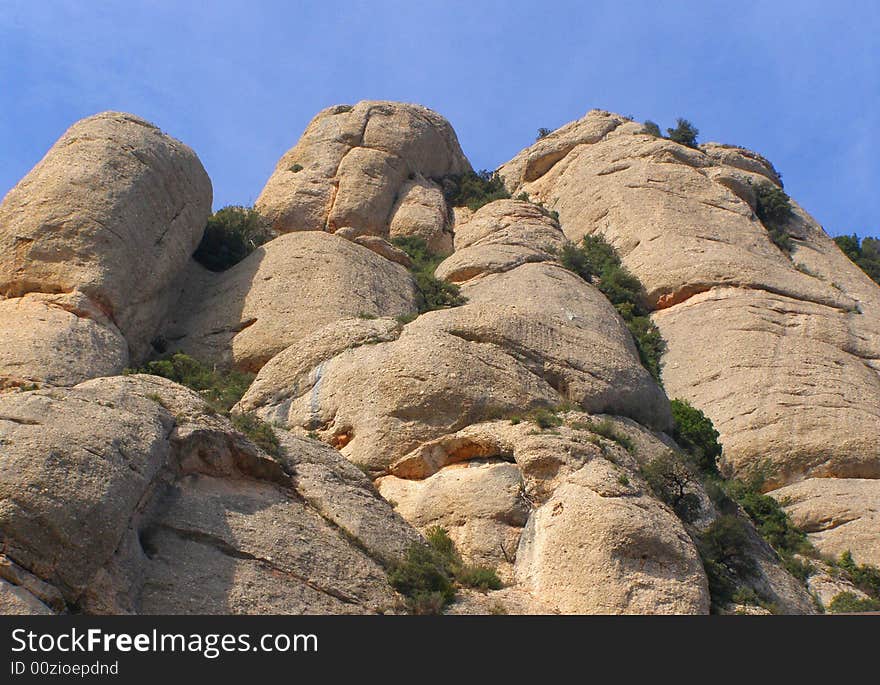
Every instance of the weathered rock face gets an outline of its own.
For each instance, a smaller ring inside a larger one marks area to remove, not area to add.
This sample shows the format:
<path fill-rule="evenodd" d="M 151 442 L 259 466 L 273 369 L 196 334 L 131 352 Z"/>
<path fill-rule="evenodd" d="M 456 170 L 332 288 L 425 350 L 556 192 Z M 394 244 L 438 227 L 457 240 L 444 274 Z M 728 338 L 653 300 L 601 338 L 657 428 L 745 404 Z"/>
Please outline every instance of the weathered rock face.
<path fill-rule="evenodd" d="M 455 241 L 456 252 L 443 262 L 437 270 L 437 276 L 457 284 L 482 275 L 505 272 L 526 263 L 555 261 L 555 256 L 563 246 L 565 238 L 557 223 L 542 212 L 539 207 L 530 203 L 510 200 L 502 200 L 487 204 L 461 224 L 456 226 Z"/>
<path fill-rule="evenodd" d="M 452 228 L 453 218 L 450 214 L 442 189 L 437 183 L 421 178 L 404 183 L 398 194 L 398 199 L 391 211 L 391 220 L 389 226 L 389 234 L 391 238 L 404 237 L 415 237 L 422 238 L 431 252 L 441 255 L 447 255 L 453 252 L 453 232 Z"/>
<path fill-rule="evenodd" d="M 254 206 L 270 220 L 276 231 L 333 231 L 345 227 L 354 227 L 366 233 L 385 236 L 389 235 L 389 224 L 396 223 L 395 234 L 430 236 L 432 243 L 442 242 L 447 222 L 435 186 L 423 180 L 461 173 L 470 169 L 451 126 L 444 118 L 421 106 L 390 102 L 363 101 L 354 106 L 336 106 L 320 112 L 310 123 L 299 142 L 281 158 Z"/>
<path fill-rule="evenodd" d="M 640 363 L 630 334 L 608 301 L 592 286 L 555 264 L 536 264 L 517 259 L 503 267 L 468 271 L 472 278 L 462 287 L 468 305 L 424 314 L 401 330 L 387 330 L 369 346 L 348 325 L 340 325 L 337 337 L 328 327 L 314 339 L 281 352 L 262 369 L 253 387 L 241 402 L 242 409 L 257 410 L 266 419 L 317 430 L 332 440 L 344 440 L 343 453 L 357 463 L 379 472 L 421 443 L 485 419 L 521 413 L 535 406 L 574 402 L 589 411 L 621 413 L 658 428 L 668 428 L 670 419 L 666 397 Z M 469 247 L 477 265 L 481 250 L 495 250 L 498 246 L 531 251 L 533 242 L 563 241 L 559 228 L 526 203 L 502 203 L 501 212 L 478 212 L 475 221 L 499 220 L 497 242 L 475 242 Z M 457 252 L 438 268 L 438 275 L 447 272 L 446 263 L 463 252 Z M 524 215 L 532 224 L 519 221 Z"/>
<path fill-rule="evenodd" d="M 89 613 L 357 613 L 391 610 L 399 603 L 377 558 L 391 564 L 418 535 L 395 515 L 358 470 L 344 462 L 335 450 L 316 442 L 285 436 L 286 462 L 275 461 L 235 432 L 226 420 L 212 414 L 195 394 L 168 381 L 148 376 L 128 376 L 93 380 L 68 389 L 10 393 L 0 396 L 0 441 L 4 446 L 0 471 L 0 523 L 6 555 L 15 563 L 18 590 L 3 587 L 3 601 L 36 611 L 60 593 L 63 606 L 76 606 Z"/>
<path fill-rule="evenodd" d="M 40 382 L 58 385 L 73 385 L 89 378 L 120 373 L 127 364 L 129 357 L 128 346 L 125 339 L 116 327 L 93 302 L 79 291 L 69 294 L 30 293 L 22 297 L 0 299 L 0 385 L 29 385 Z"/>
<path fill-rule="evenodd" d="M 122 333 L 135 356 L 145 353 L 167 305 L 168 288 L 198 244 L 211 208 L 212 194 L 210 180 L 193 151 L 141 119 L 127 114 L 107 112 L 82 120 L 70 128 L 39 163 L 6 197 L 0 207 L 0 295 L 15 299 L 29 293 L 84 296 Z M 61 345 L 62 355 L 73 356 L 84 332 L 71 333 L 71 322 L 60 321 L 52 335 Z M 105 372 L 108 364 L 88 369 L 84 360 L 68 377 L 77 380 Z M 10 360 L 9 367 L 14 375 L 17 366 L 32 364 L 33 345 L 22 344 L 22 360 Z M 116 335 L 112 329 L 102 334 L 106 338 Z"/>
<path fill-rule="evenodd" d="M 782 488 L 770 493 L 783 504 L 797 526 L 806 531 L 811 542 L 825 555 L 837 558 L 844 552 L 850 551 L 856 563 L 880 566 L 880 545 L 877 540 L 880 529 L 880 479 L 811 478 Z"/>
<path fill-rule="evenodd" d="M 321 232 L 302 232 L 282 236 L 269 242 L 231 269 L 221 273 L 209 272 L 193 264 L 175 313 L 165 325 L 165 336 L 173 346 L 196 357 L 255 371 L 279 352 L 333 321 L 356 316 L 400 316 L 417 310 L 416 291 L 411 277 L 405 268 L 364 247 L 339 237 Z"/>
<path fill-rule="evenodd" d="M 593 232 L 605 235 L 621 253 L 625 265 L 641 278 L 657 311 L 653 318 L 670 346 L 662 371 L 668 395 L 687 399 L 707 413 L 721 433 L 727 466 L 738 474 L 761 468 L 770 487 L 810 476 L 880 477 L 880 444 L 875 437 L 880 420 L 880 290 L 844 257 L 820 227 L 798 207 L 786 227 L 795 244 L 791 257 L 774 246 L 754 212 L 756 184 L 780 182 L 767 160 L 746 150 L 712 144 L 693 149 L 642 133 L 640 124 L 597 110 L 524 151 L 499 171 L 514 192 L 524 191 L 559 212 L 563 230 L 573 241 Z"/>
<path fill-rule="evenodd" d="M 693 149 L 642 134 L 641 125 L 598 111 L 543 138 L 500 169 L 511 188 L 545 204 L 502 199 L 475 211 L 447 207 L 439 179 L 470 169 L 447 122 L 423 107 L 367 101 L 322 111 L 276 169 L 256 205 L 280 234 L 227 272 L 209 273 L 190 260 L 210 208 L 210 185 L 191 151 L 134 117 L 109 113 L 78 123 L 0 206 L 0 341 L 0 611 L 7 613 L 378 613 L 403 610 L 402 598 L 388 584 L 388 572 L 433 525 L 446 528 L 465 564 L 495 568 L 506 587 L 490 593 L 462 590 L 448 613 L 707 613 L 710 591 L 696 543 L 721 512 L 698 481 L 686 486 L 699 503 L 699 514 L 683 522 L 643 478 L 644 465 L 674 449 L 668 397 L 642 366 L 628 327 L 598 289 L 560 266 L 558 255 L 567 242 L 600 231 L 646 285 L 655 320 L 670 346 L 663 365 L 665 389 L 705 410 L 722 432 L 726 469 L 739 474 L 758 471 L 823 554 L 852 550 L 857 561 L 879 564 L 880 289 L 862 275 L 800 208 L 787 226 L 795 241 L 793 261 L 773 245 L 755 215 L 756 184 L 780 182 L 771 164 L 748 150 L 712 144 Z M 274 424 L 281 450 L 274 456 L 261 451 L 191 391 L 155 376 L 114 376 L 143 353 L 157 332 L 168 346 L 210 363 L 259 373 L 234 412 L 250 412 Z M 813 613 L 813 600 L 749 523 L 743 551 L 755 568 L 736 581 L 785 613 Z M 420 314 L 410 258 L 389 241 L 410 235 L 445 256 L 435 274 L 460 286 L 466 305 Z M 815 590 L 826 602 L 842 585 L 817 576 Z"/>

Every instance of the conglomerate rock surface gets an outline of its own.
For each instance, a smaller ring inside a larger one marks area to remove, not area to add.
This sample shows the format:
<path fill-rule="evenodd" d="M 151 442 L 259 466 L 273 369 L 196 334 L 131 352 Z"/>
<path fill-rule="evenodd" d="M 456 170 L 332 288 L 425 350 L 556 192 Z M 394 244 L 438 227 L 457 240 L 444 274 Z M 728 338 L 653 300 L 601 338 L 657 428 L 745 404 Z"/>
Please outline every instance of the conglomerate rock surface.
<path fill-rule="evenodd" d="M 190 258 L 201 238 L 211 203 L 211 184 L 194 153 L 150 124 L 128 114 L 104 113 L 75 124 L 0 205 L 0 611 L 7 613 L 383 613 L 407 610 L 388 578 L 437 525 L 448 532 L 464 564 L 491 567 L 505 586 L 495 591 L 461 590 L 447 613 L 708 613 L 713 600 L 701 553 L 701 536 L 724 512 L 697 480 L 687 485 L 700 513 L 682 520 L 645 479 L 645 466 L 677 453 L 669 398 L 687 399 L 714 419 L 724 445 L 724 470 L 741 475 L 759 472 L 822 553 L 879 563 L 880 292 L 799 207 L 787 227 L 795 246 L 790 257 L 775 246 L 755 214 L 756 184 L 781 182 L 771 164 L 754 152 L 713 143 L 693 148 L 650 136 L 626 118 L 597 110 L 543 138 L 499 169 L 516 200 L 498 200 L 473 211 L 448 205 L 444 182 L 471 169 L 447 120 L 418 105 L 369 101 L 320 111 L 294 148 L 283 155 L 255 204 L 276 236 L 226 272 L 210 273 Z M 668 343 L 661 386 L 645 368 L 626 323 L 597 287 L 562 267 L 560 256 L 572 240 L 603 233 L 645 285 L 653 319 Z M 219 370 L 234 369 L 257 375 L 231 413 L 275 433 L 276 447 L 259 447 L 201 395 L 159 376 L 120 373 L 161 352 L 184 352 Z M 749 523 L 742 553 L 752 561 L 748 587 L 782 613 L 813 613 L 815 602 Z M 419 238 L 442 260 L 433 275 L 459 287 L 464 304 L 427 311 L 413 260 L 390 242 L 397 237 Z M 820 597 L 844 585 L 815 577 Z"/>

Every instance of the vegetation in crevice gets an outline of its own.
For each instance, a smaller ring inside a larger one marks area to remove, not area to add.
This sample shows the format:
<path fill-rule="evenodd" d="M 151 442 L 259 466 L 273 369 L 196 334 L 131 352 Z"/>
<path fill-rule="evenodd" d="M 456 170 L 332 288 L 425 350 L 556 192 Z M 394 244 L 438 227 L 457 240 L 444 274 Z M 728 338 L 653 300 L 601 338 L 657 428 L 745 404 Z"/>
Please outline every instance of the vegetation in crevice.
<path fill-rule="evenodd" d="M 595 285 L 615 307 L 625 322 L 633 337 L 642 363 L 658 383 L 662 385 L 660 360 L 666 349 L 666 344 L 656 326 L 650 319 L 644 289 L 639 279 L 624 267 L 614 247 L 600 234 L 585 236 L 579 245 L 566 244 L 558 256 L 562 266 Z"/>
<path fill-rule="evenodd" d="M 453 206 L 465 206 L 474 211 L 493 201 L 501 199 L 509 199 L 511 196 L 497 172 L 486 170 L 481 170 L 477 172 L 469 171 L 459 175 L 447 176 L 440 180 L 446 200 Z"/>
<path fill-rule="evenodd" d="M 857 234 L 849 236 L 839 236 L 834 238 L 835 243 L 852 261 L 876 283 L 880 284 L 880 238 L 866 237 L 860 240 Z"/>
<path fill-rule="evenodd" d="M 208 269 L 217 272 L 226 270 L 241 261 L 257 248 L 273 237 L 272 231 L 266 219 L 253 209 L 240 206 L 227 206 L 217 211 L 209 218 L 200 243 L 193 255 L 194 259 Z"/>
<path fill-rule="evenodd" d="M 793 215 L 793 211 L 788 195 L 779 187 L 770 183 L 760 183 L 755 187 L 756 197 L 756 214 L 766 229 L 772 242 L 781 250 L 787 254 L 791 252 L 793 244 L 786 228 L 786 224 Z"/>
<path fill-rule="evenodd" d="M 126 374 L 143 373 L 162 377 L 194 390 L 205 400 L 211 410 L 225 416 L 229 416 L 234 427 L 267 453 L 277 456 L 281 454 L 281 447 L 273 427 L 249 412 L 230 415 L 230 410 L 242 397 L 254 379 L 254 375 L 233 370 L 221 370 L 203 363 L 184 353 L 175 353 L 165 358 L 147 362 L 142 367 L 125 369 Z M 149 394 L 150 399 L 156 394 Z"/>
<path fill-rule="evenodd" d="M 880 601 L 870 598 L 861 597 L 851 592 L 841 592 L 834 597 L 827 607 L 828 613 L 849 613 L 872 612 L 880 612 Z"/>
<path fill-rule="evenodd" d="M 407 609 L 414 614 L 440 614 L 455 597 L 457 587 L 470 587 L 484 591 L 501 589 L 502 584 L 494 570 L 484 566 L 470 566 L 464 564 L 446 530 L 441 527 L 431 527 L 426 534 L 427 544 L 413 543 L 408 549 L 404 560 L 393 567 L 389 574 L 389 584 L 406 598 Z"/>
<path fill-rule="evenodd" d="M 437 278 L 433 273 L 444 257 L 431 252 L 428 248 L 427 242 L 422 238 L 413 236 L 395 237 L 392 242 L 395 246 L 407 253 L 412 263 L 411 272 L 414 278 L 418 291 L 418 309 L 419 313 L 463 305 L 467 301 L 461 294 L 458 285 Z"/>

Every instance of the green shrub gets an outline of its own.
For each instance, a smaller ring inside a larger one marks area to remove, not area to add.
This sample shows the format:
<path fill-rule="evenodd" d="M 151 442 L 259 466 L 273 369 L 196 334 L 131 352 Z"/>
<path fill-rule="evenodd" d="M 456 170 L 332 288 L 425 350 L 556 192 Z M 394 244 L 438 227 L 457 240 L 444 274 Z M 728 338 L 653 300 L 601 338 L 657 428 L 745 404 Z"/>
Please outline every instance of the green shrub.
<path fill-rule="evenodd" d="M 792 207 L 788 195 L 779 187 L 770 183 L 760 183 L 756 188 L 756 213 L 768 232 L 771 241 L 780 249 L 787 253 L 791 252 L 793 245 L 790 237 L 786 229 L 787 222 L 793 215 Z"/>
<path fill-rule="evenodd" d="M 635 445 L 631 439 L 625 434 L 619 431 L 611 420 L 606 419 L 598 422 L 590 422 L 588 426 L 588 431 L 617 443 L 629 452 L 635 452 Z"/>
<path fill-rule="evenodd" d="M 503 585 L 494 569 L 482 566 L 469 566 L 463 568 L 457 576 L 457 579 L 463 586 L 477 589 L 484 591 L 501 589 Z"/>
<path fill-rule="evenodd" d="M 859 589 L 874 598 L 880 600 L 880 570 L 876 567 L 866 564 L 859 565 L 855 562 L 850 551 L 843 552 L 836 564 L 837 569 L 843 572 L 847 578 Z"/>
<path fill-rule="evenodd" d="M 746 552 L 749 542 L 749 535 L 745 523 L 735 515 L 724 514 L 717 517 L 700 536 L 697 546 L 706 571 L 713 604 L 717 607 L 732 601 L 736 589 L 743 578 L 753 575 L 756 569 L 755 563 Z"/>
<path fill-rule="evenodd" d="M 233 425 L 237 430 L 245 435 L 255 444 L 266 452 L 274 456 L 280 456 L 282 451 L 279 440 L 272 426 L 251 413 L 233 414 L 231 420 Z"/>
<path fill-rule="evenodd" d="M 699 515 L 701 507 L 700 498 L 692 491 L 699 480 L 685 463 L 672 452 L 668 452 L 653 459 L 641 468 L 642 474 L 651 489 L 658 498 L 671 507 L 682 520 L 689 523 L 693 522 Z"/>
<path fill-rule="evenodd" d="M 464 566 L 454 544 L 445 529 L 436 526 L 429 529 L 426 534 L 427 544 L 414 543 L 407 551 L 404 561 L 396 565 L 389 574 L 389 583 L 407 598 L 407 606 L 412 614 L 439 614 L 447 604 L 455 598 L 456 584 L 483 590 L 500 589 L 502 585 L 494 570 L 480 566 Z"/>
<path fill-rule="evenodd" d="M 136 369 L 126 369 L 126 373 L 142 373 L 160 376 L 195 390 L 216 410 L 226 414 L 241 398 L 253 380 L 254 375 L 235 371 L 222 371 L 207 365 L 183 353 L 176 353 L 166 358 L 149 362 Z"/>
<path fill-rule="evenodd" d="M 455 596 L 452 572 L 446 559 L 430 545 L 414 543 L 407 551 L 404 561 L 396 566 L 389 574 L 390 585 L 407 598 L 407 606 L 412 613 L 441 613 L 444 606 L 453 600 Z"/>
<path fill-rule="evenodd" d="M 545 408 L 541 408 L 534 411 L 529 417 L 534 423 L 538 425 L 541 430 L 544 430 L 560 426 L 563 422 L 561 418 L 553 411 Z"/>
<path fill-rule="evenodd" d="M 259 246 L 271 239 L 272 233 L 268 222 L 255 210 L 239 206 L 227 206 L 214 213 L 208 220 L 202 239 L 193 256 L 195 260 L 210 270 L 217 272 L 226 270 L 241 261 Z"/>
<path fill-rule="evenodd" d="M 616 251 L 601 234 L 585 236 L 580 245 L 566 244 L 558 255 L 561 265 L 597 287 L 615 307 L 626 323 L 638 350 L 641 362 L 657 381 L 662 384 L 660 359 L 666 350 L 666 344 L 658 329 L 648 316 L 644 289 L 639 279 L 623 267 Z"/>
<path fill-rule="evenodd" d="M 393 244 L 407 253 L 413 264 L 411 271 L 415 280 L 418 291 L 418 299 L 419 313 L 462 305 L 467 301 L 461 294 L 458 285 L 436 278 L 434 271 L 444 257 L 430 253 L 425 239 L 412 236 L 393 238 Z"/>
<path fill-rule="evenodd" d="M 747 483 L 740 480 L 731 480 L 726 483 L 725 489 L 732 499 L 738 503 L 753 521 L 758 532 L 784 559 L 795 554 L 813 553 L 813 551 L 805 533 L 793 525 L 789 516 L 776 499 L 759 491 L 760 482 Z"/>
<path fill-rule="evenodd" d="M 552 129 L 542 127 L 537 130 L 536 140 L 539 140 L 547 136 L 552 133 Z"/>
<path fill-rule="evenodd" d="M 470 171 L 457 176 L 449 176 L 443 179 L 446 200 L 453 206 L 465 206 L 474 211 L 494 200 L 510 198 L 510 194 L 505 187 L 502 179 L 497 173 L 486 170 L 482 170 L 478 172 Z"/>
<path fill-rule="evenodd" d="M 672 436 L 680 447 L 690 454 L 701 471 L 709 475 L 717 475 L 718 471 L 717 462 L 722 453 L 722 447 L 718 440 L 719 435 L 712 422 L 702 411 L 692 406 L 685 400 L 673 399 L 670 404 L 674 422 Z"/>
<path fill-rule="evenodd" d="M 676 128 L 667 128 L 667 137 L 673 141 L 694 148 L 697 146 L 697 137 L 699 133 L 698 129 L 689 121 L 682 118 L 678 118 Z"/>
<path fill-rule="evenodd" d="M 860 597 L 851 592 L 843 592 L 836 595 L 829 604 L 828 609 L 829 613 L 849 613 L 872 612 L 880 611 L 880 601 L 873 599 Z"/>
<path fill-rule="evenodd" d="M 650 120 L 646 120 L 643 125 L 643 133 L 659 138 L 661 138 L 662 134 L 660 129 L 658 125 L 654 122 Z"/>
<path fill-rule="evenodd" d="M 297 163 L 294 163 L 289 169 L 290 171 L 294 173 L 298 173 L 299 171 L 303 170 L 303 166 Z"/>
<path fill-rule="evenodd" d="M 861 240 L 854 234 L 850 236 L 839 236 L 833 239 L 843 252 L 863 271 L 875 282 L 880 284 L 880 239 L 867 237 Z"/>

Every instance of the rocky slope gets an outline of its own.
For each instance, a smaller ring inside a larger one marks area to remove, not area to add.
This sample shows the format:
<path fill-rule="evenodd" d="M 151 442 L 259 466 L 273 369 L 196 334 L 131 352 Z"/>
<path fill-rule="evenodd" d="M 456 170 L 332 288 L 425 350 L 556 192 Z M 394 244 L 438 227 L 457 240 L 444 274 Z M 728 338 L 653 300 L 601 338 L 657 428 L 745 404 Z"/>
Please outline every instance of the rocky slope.
<path fill-rule="evenodd" d="M 388 576 L 435 525 L 446 529 L 464 563 L 494 568 L 506 587 L 489 593 L 461 592 L 449 613 L 708 613 L 712 597 L 700 551 L 701 534 L 725 513 L 698 481 L 688 486 L 700 515 L 684 520 L 647 484 L 644 467 L 674 450 L 669 397 L 687 399 L 713 419 L 725 448 L 723 468 L 739 475 L 757 470 L 822 552 L 879 564 L 880 292 L 800 208 L 790 226 L 796 245 L 790 257 L 775 246 L 755 214 L 755 184 L 780 182 L 771 165 L 753 152 L 711 144 L 696 149 L 646 135 L 637 123 L 598 110 L 548 135 L 499 169 L 516 200 L 496 200 L 474 211 L 448 206 L 443 182 L 471 170 L 449 123 L 426 108 L 387 101 L 324 109 L 280 161 L 255 205 L 277 236 L 224 273 L 208 272 L 192 260 L 211 206 L 211 184 L 193 152 L 146 122 L 126 114 L 104 113 L 75 124 L 0 205 L 0 610 L 33 613 L 380 613 L 406 610 Z M 668 343 L 661 387 L 646 369 L 623 319 L 599 289 L 561 266 L 564 246 L 596 232 L 605 235 L 646 288 L 655 321 Z M 232 413 L 273 424 L 279 445 L 268 451 L 247 438 L 199 394 L 156 375 L 119 375 L 161 348 L 256 375 Z M 816 604 L 749 525 L 741 553 L 750 559 L 749 588 L 782 613 L 812 613 Z M 423 313 L 409 257 L 389 242 L 398 237 L 420 237 L 442 260 L 434 274 L 460 286 L 465 304 Z M 542 411 L 553 417 L 547 426 L 528 419 Z"/>

